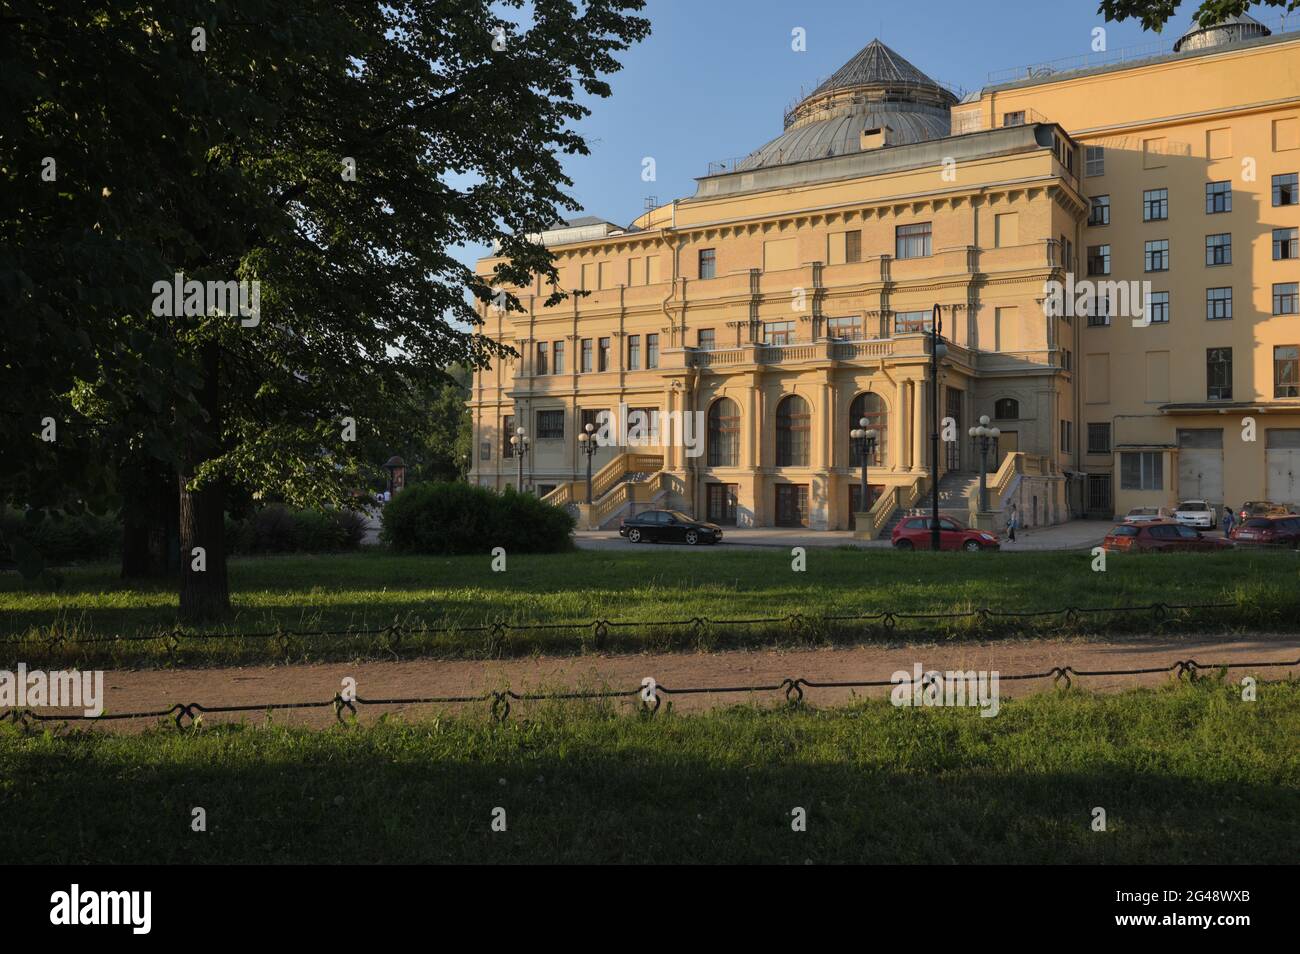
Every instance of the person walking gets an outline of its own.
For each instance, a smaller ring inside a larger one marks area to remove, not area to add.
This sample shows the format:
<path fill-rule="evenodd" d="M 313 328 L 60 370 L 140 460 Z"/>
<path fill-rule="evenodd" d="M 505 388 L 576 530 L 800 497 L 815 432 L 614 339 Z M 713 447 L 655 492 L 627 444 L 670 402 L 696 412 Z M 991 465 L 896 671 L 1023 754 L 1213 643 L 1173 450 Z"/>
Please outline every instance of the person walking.
<path fill-rule="evenodd" d="M 1222 520 L 1222 525 L 1224 536 L 1229 538 L 1234 524 L 1234 513 L 1232 508 L 1225 505 Z"/>
<path fill-rule="evenodd" d="M 1009 542 L 1016 542 L 1016 531 L 1019 525 L 1019 516 L 1017 506 L 1012 503 L 1007 523 L 1007 527 L 1009 535 Z"/>

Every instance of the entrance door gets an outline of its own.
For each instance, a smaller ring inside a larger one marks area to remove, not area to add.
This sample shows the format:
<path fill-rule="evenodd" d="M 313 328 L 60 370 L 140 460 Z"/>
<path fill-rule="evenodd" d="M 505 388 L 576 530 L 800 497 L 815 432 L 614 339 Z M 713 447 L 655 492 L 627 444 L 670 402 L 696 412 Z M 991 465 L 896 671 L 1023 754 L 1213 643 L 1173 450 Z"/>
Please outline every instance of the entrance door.
<path fill-rule="evenodd" d="M 963 394 L 961 390 L 949 387 L 946 391 L 946 416 L 951 417 L 956 423 L 957 441 L 945 442 L 946 450 L 946 469 L 952 471 L 961 470 L 961 437 L 965 432 L 962 422 L 962 403 Z"/>
<path fill-rule="evenodd" d="M 1223 476 L 1223 429 L 1178 429 L 1177 436 L 1179 451 L 1179 472 L 1178 495 L 1181 500 L 1196 499 L 1204 500 L 1216 506 L 1224 503 Z"/>
<path fill-rule="evenodd" d="M 1111 474 L 1090 474 L 1087 479 L 1087 500 L 1086 509 L 1089 514 L 1108 519 L 1114 515 L 1111 493 L 1112 489 Z"/>
<path fill-rule="evenodd" d="M 776 486 L 776 525 L 783 527 L 808 527 L 808 485 L 798 485 L 786 484 Z"/>
<path fill-rule="evenodd" d="M 707 487 L 707 521 L 717 524 L 735 526 L 737 518 L 738 484 L 731 484 L 709 483 Z"/>
<path fill-rule="evenodd" d="M 885 489 L 885 485 L 875 484 L 869 484 L 869 503 L 867 508 L 861 507 L 861 485 L 859 481 L 849 485 L 849 530 L 856 530 L 856 513 L 869 509 L 870 505 L 877 501 Z"/>
<path fill-rule="evenodd" d="M 1300 503 L 1300 429 L 1271 428 L 1266 430 L 1267 498 L 1276 503 L 1286 504 L 1293 507 Z"/>

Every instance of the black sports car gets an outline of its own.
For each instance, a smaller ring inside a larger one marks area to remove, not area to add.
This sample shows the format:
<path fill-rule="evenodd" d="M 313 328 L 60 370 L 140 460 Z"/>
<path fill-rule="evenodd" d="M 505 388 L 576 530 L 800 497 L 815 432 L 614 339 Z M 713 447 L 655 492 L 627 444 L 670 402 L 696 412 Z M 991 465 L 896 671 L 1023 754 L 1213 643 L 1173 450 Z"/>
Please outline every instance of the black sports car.
<path fill-rule="evenodd" d="M 697 521 L 678 511 L 660 510 L 651 510 L 624 519 L 618 532 L 632 543 L 647 542 L 683 542 L 689 545 L 697 545 L 703 543 L 715 544 L 722 539 L 723 531 L 716 525 Z"/>

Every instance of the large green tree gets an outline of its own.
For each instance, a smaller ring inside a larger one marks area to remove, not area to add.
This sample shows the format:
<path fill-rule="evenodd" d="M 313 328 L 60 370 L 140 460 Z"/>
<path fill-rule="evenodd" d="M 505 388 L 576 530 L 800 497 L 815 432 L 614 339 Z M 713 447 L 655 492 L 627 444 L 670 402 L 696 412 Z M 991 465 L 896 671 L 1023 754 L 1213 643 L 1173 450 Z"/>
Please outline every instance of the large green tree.
<path fill-rule="evenodd" d="M 1098 12 L 1104 15 L 1107 20 L 1122 21 L 1131 18 L 1137 18 L 1145 29 L 1159 31 L 1174 16 L 1183 0 L 1102 0 Z M 1236 16 L 1247 12 L 1253 7 L 1272 7 L 1287 11 L 1300 9 L 1300 0 L 1201 0 L 1193 16 L 1197 23 L 1204 27 L 1214 25 L 1231 16 Z"/>
<path fill-rule="evenodd" d="M 182 616 L 201 619 L 229 608 L 222 523 L 228 489 L 270 492 L 299 505 L 341 504 L 365 476 L 362 446 L 397 445 L 421 422 L 420 392 L 443 381 L 449 365 L 481 366 L 502 350 L 477 332 L 474 300 L 489 301 L 494 287 L 528 285 L 536 273 L 554 279 L 550 253 L 526 239 L 575 206 L 560 155 L 588 151 L 574 124 L 586 114 L 581 95 L 607 96 L 618 54 L 649 33 L 639 0 L 299 0 L 0 0 L 0 310 L 3 314 L 0 490 L 25 504 L 55 506 L 110 486 L 114 462 L 119 476 L 155 466 L 178 475 Z M 180 272 L 186 280 L 259 282 L 260 320 L 225 313 L 167 314 L 153 287 Z M 455 259 L 456 246 L 498 243 L 507 263 L 485 282 Z M 46 416 L 63 425 L 53 443 L 37 436 Z"/>

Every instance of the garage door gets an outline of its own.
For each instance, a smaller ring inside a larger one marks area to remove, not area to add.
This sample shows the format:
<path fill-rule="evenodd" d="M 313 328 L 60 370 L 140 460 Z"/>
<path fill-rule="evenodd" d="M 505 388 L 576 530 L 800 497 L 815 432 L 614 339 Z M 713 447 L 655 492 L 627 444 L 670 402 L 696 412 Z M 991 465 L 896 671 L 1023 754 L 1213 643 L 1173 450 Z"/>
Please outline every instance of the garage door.
<path fill-rule="evenodd" d="M 1266 430 L 1267 494 L 1269 500 L 1294 506 L 1300 503 L 1300 429 L 1288 429 L 1274 428 Z"/>
<path fill-rule="evenodd" d="M 1223 429 L 1179 429 L 1177 433 L 1179 452 L 1179 472 L 1178 495 L 1180 500 L 1201 499 L 1216 505 L 1223 504 Z"/>

